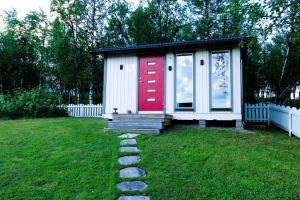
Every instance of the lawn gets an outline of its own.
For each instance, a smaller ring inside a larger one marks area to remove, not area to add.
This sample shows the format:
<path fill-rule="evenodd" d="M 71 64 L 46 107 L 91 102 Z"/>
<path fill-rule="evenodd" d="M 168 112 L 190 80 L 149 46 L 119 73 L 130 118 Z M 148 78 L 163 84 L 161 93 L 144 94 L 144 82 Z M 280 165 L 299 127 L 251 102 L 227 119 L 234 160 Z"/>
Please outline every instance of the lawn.
<path fill-rule="evenodd" d="M 228 130 L 207 129 L 203 130 L 188 128 L 182 129 L 169 129 L 165 134 L 158 136 L 152 136 L 144 135 L 138 138 L 138 147 L 143 150 L 141 154 L 142 161 L 137 165 L 149 172 L 145 180 L 150 186 L 145 192 L 154 200 L 165 200 L 174 199 L 178 200 L 201 199 L 300 199 L 300 140 L 295 138 L 289 138 L 286 133 L 278 130 L 257 130 L 237 132 Z M 104 123 L 99 119 L 57 118 L 59 119 L 9 120 L 0 121 L 0 199 L 100 199 L 106 200 L 115 199 L 119 193 L 115 188 L 115 184 L 118 180 L 118 171 L 119 167 L 117 162 L 119 140 L 114 133 L 107 133 L 103 132 Z"/>
<path fill-rule="evenodd" d="M 276 130 L 264 131 L 238 132 L 227 130 L 205 129 L 207 130 L 187 129 L 173 129 L 158 137 L 152 137 L 146 136 L 141 138 L 139 142 L 140 148 L 144 150 L 141 155 L 142 159 L 140 166 L 148 171 L 149 192 L 153 199 L 170 199 L 174 200 L 193 199 L 300 199 L 300 140 L 295 138 L 289 138 L 286 133 Z"/>
<path fill-rule="evenodd" d="M 117 170 L 118 142 L 115 135 L 103 133 L 104 123 L 99 119 L 89 119 L 59 118 L 57 119 L 12 120 L 6 121 L 0 121 L 0 199 L 108 199 L 113 199 L 117 195 L 114 185 L 118 177 Z"/>

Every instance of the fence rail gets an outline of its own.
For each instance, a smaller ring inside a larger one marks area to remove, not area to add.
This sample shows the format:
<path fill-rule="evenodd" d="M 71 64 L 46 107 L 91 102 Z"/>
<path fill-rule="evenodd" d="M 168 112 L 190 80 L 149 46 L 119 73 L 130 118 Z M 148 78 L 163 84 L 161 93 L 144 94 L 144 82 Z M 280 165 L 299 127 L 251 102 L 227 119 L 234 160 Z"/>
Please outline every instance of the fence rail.
<path fill-rule="evenodd" d="M 100 104 L 95 105 L 91 104 L 86 105 L 84 104 L 71 104 L 67 105 L 64 105 L 66 108 L 69 116 L 76 117 L 102 117 L 103 106 Z"/>
<path fill-rule="evenodd" d="M 268 124 L 272 123 L 273 124 L 288 132 L 289 136 L 294 135 L 299 138 L 300 138 L 300 110 L 295 109 L 297 108 L 292 108 L 278 105 L 274 104 L 245 104 L 245 121 L 248 122 L 268 122 Z"/>

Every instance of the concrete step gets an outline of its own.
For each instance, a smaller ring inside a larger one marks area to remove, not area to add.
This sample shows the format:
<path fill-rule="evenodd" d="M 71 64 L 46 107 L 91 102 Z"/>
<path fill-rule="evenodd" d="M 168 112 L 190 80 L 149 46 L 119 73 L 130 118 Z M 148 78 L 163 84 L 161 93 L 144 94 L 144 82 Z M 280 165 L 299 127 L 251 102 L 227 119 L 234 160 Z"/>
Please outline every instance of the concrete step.
<path fill-rule="evenodd" d="M 161 114 L 113 114 L 113 119 L 124 119 L 124 118 L 128 119 L 132 118 L 135 119 L 139 118 L 146 119 L 144 118 L 148 119 L 150 118 L 153 119 L 158 119 L 156 118 L 163 119 L 172 119 L 172 116 L 171 115 Z"/>
<path fill-rule="evenodd" d="M 160 129 L 138 129 L 122 128 L 106 128 L 103 130 L 108 131 L 125 131 L 135 133 L 153 134 L 160 134 L 162 130 Z"/>
<path fill-rule="evenodd" d="M 124 128 L 141 129 L 160 129 L 164 128 L 164 126 L 162 122 L 156 123 L 158 122 L 119 122 L 111 121 L 109 122 L 108 123 L 108 127 L 111 128 Z"/>
<path fill-rule="evenodd" d="M 161 118 L 119 118 L 115 119 L 114 117 L 113 122 L 121 122 L 119 123 L 128 122 L 134 122 L 145 123 L 149 122 L 154 123 L 161 123 L 165 121 L 165 119 Z"/>

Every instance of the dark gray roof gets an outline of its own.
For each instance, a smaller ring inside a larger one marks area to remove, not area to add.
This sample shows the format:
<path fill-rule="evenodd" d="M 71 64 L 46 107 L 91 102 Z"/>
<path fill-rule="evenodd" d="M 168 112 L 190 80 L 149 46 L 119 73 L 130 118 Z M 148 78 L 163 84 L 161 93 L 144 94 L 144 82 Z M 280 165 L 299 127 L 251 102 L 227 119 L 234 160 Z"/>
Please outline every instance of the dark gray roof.
<path fill-rule="evenodd" d="M 106 48 L 99 48 L 97 49 L 93 52 L 91 53 L 98 54 L 109 54 L 128 53 L 132 53 L 137 52 L 141 50 L 146 51 L 166 50 L 182 48 L 190 48 L 204 45 L 208 45 L 212 44 L 216 45 L 221 44 L 234 44 L 247 40 L 247 36 L 233 36 L 235 37 L 231 37 L 212 39 L 204 39 L 191 41 L 171 42 L 159 43 L 153 44 L 149 44 L 133 45 L 120 47 Z"/>

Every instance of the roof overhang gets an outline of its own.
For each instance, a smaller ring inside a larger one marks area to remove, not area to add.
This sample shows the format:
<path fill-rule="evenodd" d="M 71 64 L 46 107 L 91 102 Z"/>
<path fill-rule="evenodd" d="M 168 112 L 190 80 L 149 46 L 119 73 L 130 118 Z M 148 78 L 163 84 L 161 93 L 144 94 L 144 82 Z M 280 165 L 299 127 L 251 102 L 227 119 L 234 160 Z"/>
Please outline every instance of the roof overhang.
<path fill-rule="evenodd" d="M 171 51 L 183 51 L 194 50 L 198 48 L 206 48 L 210 49 L 223 48 L 231 48 L 247 41 L 248 37 L 244 36 L 236 36 L 232 37 L 213 39 L 207 39 L 190 41 L 176 42 L 171 42 L 151 44 L 134 45 L 121 47 L 105 48 L 99 48 L 92 52 L 92 54 L 112 55 L 117 54 L 134 54 L 132 53 L 138 54 L 161 53 Z"/>

